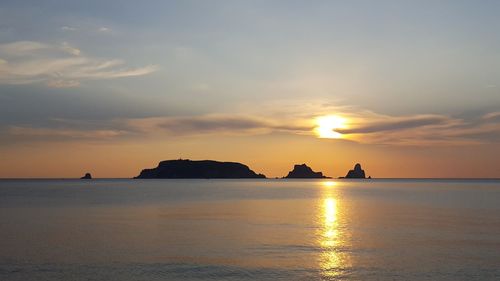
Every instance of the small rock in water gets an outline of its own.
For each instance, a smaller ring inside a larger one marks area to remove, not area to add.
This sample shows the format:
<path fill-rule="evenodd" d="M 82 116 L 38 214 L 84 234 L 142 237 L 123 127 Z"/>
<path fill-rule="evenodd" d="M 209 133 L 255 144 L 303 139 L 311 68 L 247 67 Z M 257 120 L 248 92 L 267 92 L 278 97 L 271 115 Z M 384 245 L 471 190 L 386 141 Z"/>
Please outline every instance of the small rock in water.
<path fill-rule="evenodd" d="M 79 179 L 92 179 L 92 177 L 90 173 L 87 173 L 82 177 Z"/>

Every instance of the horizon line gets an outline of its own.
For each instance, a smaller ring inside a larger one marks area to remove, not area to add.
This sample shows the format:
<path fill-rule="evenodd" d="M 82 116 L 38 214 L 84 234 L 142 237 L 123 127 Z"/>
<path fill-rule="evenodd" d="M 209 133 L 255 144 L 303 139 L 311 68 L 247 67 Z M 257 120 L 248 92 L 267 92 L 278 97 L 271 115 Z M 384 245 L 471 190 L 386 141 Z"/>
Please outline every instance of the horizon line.
<path fill-rule="evenodd" d="M 386 177 L 374 178 L 376 177 L 368 178 L 284 178 L 280 177 L 252 178 L 166 178 L 144 179 L 138 179 L 131 177 L 94 177 L 91 179 L 82 179 L 79 177 L 10 177 L 1 178 L 0 176 L 0 180 L 80 180 L 84 181 L 101 180 L 123 180 L 127 179 L 136 180 L 202 180 L 320 180 L 324 181 L 339 180 L 344 180 L 348 181 L 357 180 L 500 180 L 500 177 Z"/>

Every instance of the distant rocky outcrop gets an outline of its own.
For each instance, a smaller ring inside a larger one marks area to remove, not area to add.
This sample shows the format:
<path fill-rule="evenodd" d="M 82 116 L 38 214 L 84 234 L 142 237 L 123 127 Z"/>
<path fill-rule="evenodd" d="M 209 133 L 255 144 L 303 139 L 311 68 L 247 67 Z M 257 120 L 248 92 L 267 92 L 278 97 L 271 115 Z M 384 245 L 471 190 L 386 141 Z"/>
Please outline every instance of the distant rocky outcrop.
<path fill-rule="evenodd" d="M 300 164 L 302 165 L 296 164 L 298 165 L 294 165 L 294 169 L 288 173 L 288 175 L 284 178 L 329 178 L 325 176 L 324 176 L 322 172 L 315 172 L 309 167 L 305 164 Z"/>
<path fill-rule="evenodd" d="M 353 170 L 349 170 L 349 171 L 345 177 L 342 178 L 362 178 L 362 179 L 366 178 L 365 173 L 366 172 L 362 169 L 360 164 L 359 163 L 355 164 L 355 165 Z"/>
<path fill-rule="evenodd" d="M 142 179 L 170 179 L 174 178 L 181 179 L 189 179 L 228 178 L 265 178 L 264 174 L 258 174 L 253 171 L 247 166 L 243 164 L 234 162 L 223 162 L 208 160 L 195 161 L 186 159 L 181 159 L 177 160 L 167 160 L 159 163 L 158 167 L 151 169 L 145 169 L 135 178 Z"/>
<path fill-rule="evenodd" d="M 90 173 L 87 173 L 82 177 L 79 179 L 92 179 L 92 177 Z"/>

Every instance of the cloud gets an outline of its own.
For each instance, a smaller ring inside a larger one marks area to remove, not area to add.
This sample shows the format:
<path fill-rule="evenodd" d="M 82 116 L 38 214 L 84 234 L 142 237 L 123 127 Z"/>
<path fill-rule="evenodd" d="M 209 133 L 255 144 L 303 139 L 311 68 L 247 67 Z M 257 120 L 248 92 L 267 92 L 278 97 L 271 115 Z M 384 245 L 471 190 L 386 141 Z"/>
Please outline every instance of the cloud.
<path fill-rule="evenodd" d="M 28 41 L 20 41 L 4 44 L 0 44 L 0 84 L 16 84 L 45 83 L 50 87 L 76 87 L 84 80 L 97 80 L 146 75 L 158 70 L 157 65 L 150 65 L 134 68 L 126 67 L 124 61 L 115 59 L 102 59 L 89 57 L 82 54 L 81 50 L 65 42 L 59 45 L 52 45 L 38 42 Z"/>
<path fill-rule="evenodd" d="M 47 82 L 47 86 L 53 88 L 72 88 L 80 86 L 80 82 L 76 80 L 51 80 Z"/>
<path fill-rule="evenodd" d="M 82 52 L 78 49 L 71 46 L 66 42 L 63 42 L 62 47 L 61 45 L 61 50 L 65 51 L 65 52 L 74 56 L 79 56 L 81 53 Z"/>
<path fill-rule="evenodd" d="M 127 120 L 128 126 L 137 130 L 145 132 L 164 132 L 174 136 L 179 135 L 219 134 L 264 134 L 274 132 L 302 133 L 311 131 L 313 127 L 311 125 L 292 123 L 285 120 L 273 120 L 261 118 L 237 115 L 206 115 L 202 116 L 176 117 L 159 117 L 153 118 L 131 119 Z"/>
<path fill-rule="evenodd" d="M 37 51 L 50 48 L 50 46 L 46 44 L 38 42 L 30 41 L 18 41 L 16 42 L 7 43 L 3 44 L 0 44 L 0 56 L 4 57 L 21 57 L 27 55 L 32 54 Z"/>
<path fill-rule="evenodd" d="M 430 126 L 447 124 L 451 120 L 447 117 L 438 115 L 417 115 L 415 116 L 409 116 L 386 118 L 386 120 L 372 122 L 368 122 L 365 124 L 357 127 L 345 129 L 340 129 L 334 130 L 337 132 L 343 134 L 363 134 L 380 132 L 391 131 L 399 131 L 412 129 Z"/>
<path fill-rule="evenodd" d="M 442 115 L 421 115 L 393 116 L 378 114 L 368 111 L 360 110 L 356 111 L 351 108 L 351 112 L 331 112 L 339 115 L 348 116 L 348 127 L 344 129 L 336 129 L 335 131 L 341 133 L 344 139 L 364 144 L 389 145 L 433 146 L 440 145 L 469 145 L 496 142 L 500 142 L 500 114 L 492 113 L 473 119 L 468 120 Z M 139 135 L 145 135 L 153 134 L 169 136 L 224 135 L 254 135 L 276 133 L 283 133 L 314 136 L 314 115 L 309 114 L 278 114 L 264 111 L 257 115 L 225 114 L 178 117 L 159 117 L 122 120 L 123 126 Z M 493 119 L 499 117 L 498 121 Z M 338 110 L 341 107 L 334 107 Z"/>
<path fill-rule="evenodd" d="M 485 114 L 482 118 L 483 120 L 490 121 L 500 121 L 500 112 L 493 112 L 491 113 Z"/>
<path fill-rule="evenodd" d="M 294 109 L 292 105 L 283 106 L 261 107 L 258 112 L 248 108 L 245 114 L 234 113 L 181 116 L 164 116 L 140 118 L 120 118 L 100 120 L 83 120 L 51 119 L 39 126 L 30 126 L 13 124 L 7 132 L 11 140 L 39 140 L 54 139 L 71 141 L 81 139 L 108 140 L 154 138 L 159 139 L 177 137 L 204 136 L 251 136 L 277 133 L 315 137 L 315 117 L 327 115 L 339 115 L 346 118 L 347 124 L 346 128 L 334 130 L 342 134 L 342 139 L 368 145 L 421 146 L 474 145 L 500 142 L 500 112 L 493 112 L 465 118 L 434 114 L 426 114 L 395 116 L 381 114 L 362 109 L 346 106 L 341 107 L 322 104 L 318 105 L 303 103 Z M 241 107 L 235 107 L 233 112 L 245 112 Z"/>
<path fill-rule="evenodd" d="M 110 28 L 106 27 L 101 27 L 97 30 L 100 32 L 109 32 L 112 30 Z"/>
<path fill-rule="evenodd" d="M 61 30 L 66 31 L 76 31 L 77 29 L 78 28 L 67 26 L 63 26 L 62 25 Z"/>
<path fill-rule="evenodd" d="M 360 143 L 372 144 L 395 145 L 427 146 L 446 145 L 466 145 L 490 143 L 500 141 L 500 114 L 493 112 L 474 118 L 464 119 L 442 115 L 391 116 L 372 113 L 367 113 L 357 116 L 354 122 L 344 129 L 337 129 L 334 131 L 344 134 L 345 138 L 353 140 Z"/>
<path fill-rule="evenodd" d="M 53 140 L 62 141 L 92 140 L 94 141 L 130 138 L 157 137 L 164 138 L 201 135 L 258 135 L 276 132 L 283 132 L 293 134 L 299 134 L 308 133 L 312 130 L 312 126 L 292 124 L 288 124 L 281 120 L 270 121 L 262 118 L 234 115 L 205 115 L 201 116 L 134 118 L 113 119 L 96 121 L 90 120 L 73 120 L 53 118 L 47 121 L 45 125 L 40 127 L 21 125 L 9 126 L 5 134 L 11 142 L 21 141 L 49 141 Z"/>
<path fill-rule="evenodd" d="M 15 136 L 20 136 L 29 138 L 56 139 L 69 139 L 107 139 L 116 137 L 125 134 L 125 132 L 118 130 L 85 130 L 62 128 L 35 128 L 31 127 L 11 126 L 8 131 L 10 135 Z"/>

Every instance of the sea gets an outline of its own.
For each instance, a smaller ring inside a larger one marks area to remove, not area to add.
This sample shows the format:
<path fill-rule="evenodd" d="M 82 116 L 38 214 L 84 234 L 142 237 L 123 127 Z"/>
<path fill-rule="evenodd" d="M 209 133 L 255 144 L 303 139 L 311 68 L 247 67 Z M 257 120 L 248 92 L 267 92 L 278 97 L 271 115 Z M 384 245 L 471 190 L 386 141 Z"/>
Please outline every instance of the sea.
<path fill-rule="evenodd" d="M 306 180 L 260 179 L 238 180 L 143 180 L 135 179 L 57 180 L 0 180 L 0 281 L 53 280 L 340 280 L 500 280 L 500 180 L 416 179 L 378 179 L 366 180 L 328 179 Z"/>

